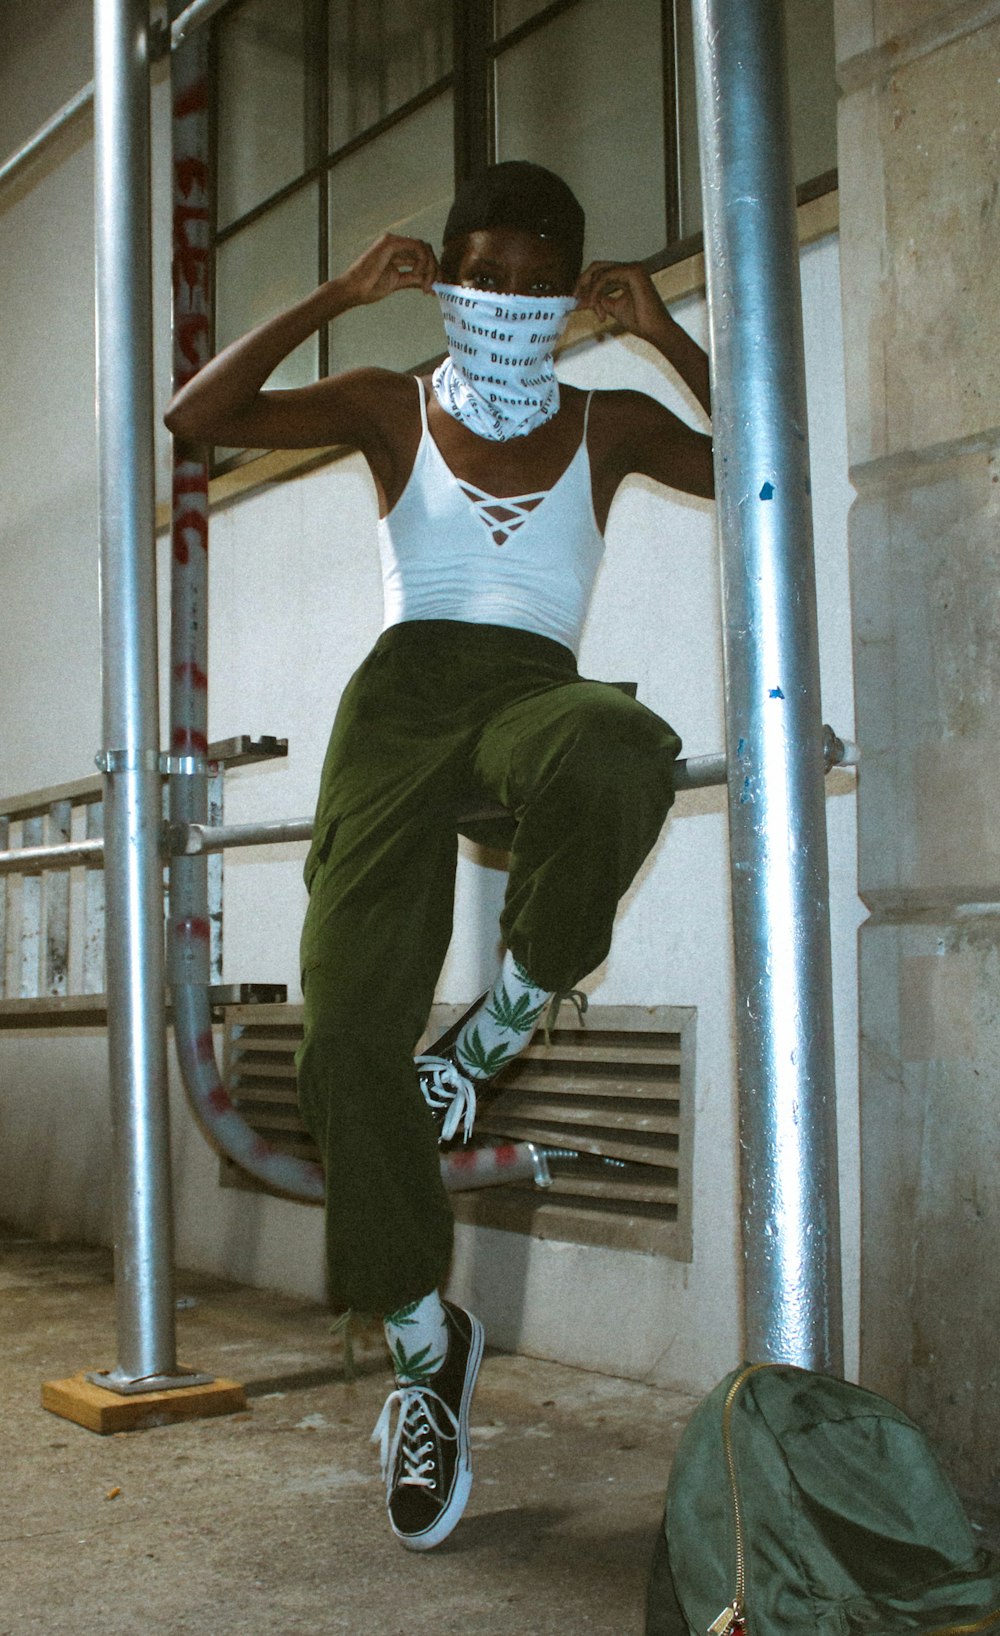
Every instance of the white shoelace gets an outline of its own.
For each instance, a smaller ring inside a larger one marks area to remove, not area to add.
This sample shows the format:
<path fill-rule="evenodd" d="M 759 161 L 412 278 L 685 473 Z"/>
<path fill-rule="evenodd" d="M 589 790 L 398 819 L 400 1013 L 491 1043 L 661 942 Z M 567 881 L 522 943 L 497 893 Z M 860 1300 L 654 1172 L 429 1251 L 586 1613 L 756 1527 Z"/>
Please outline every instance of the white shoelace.
<path fill-rule="evenodd" d="M 389 1394 L 371 1437 L 371 1442 L 378 1442 L 383 1481 L 388 1483 L 402 1443 L 400 1484 L 434 1489 L 436 1485 L 435 1438 L 458 1438 L 459 1422 L 447 1404 L 426 1385 L 404 1384 Z M 399 1412 L 394 1433 L 390 1433 L 393 1409 L 398 1407 Z"/>
<path fill-rule="evenodd" d="M 463 1125 L 463 1140 L 467 1142 L 472 1132 L 476 1110 L 476 1093 L 473 1081 L 461 1073 L 455 1064 L 445 1058 L 423 1055 L 414 1059 L 421 1076 L 421 1086 L 425 1100 L 433 1113 L 445 1113 L 441 1134 L 442 1141 L 449 1141 L 454 1137 L 460 1125 Z"/>

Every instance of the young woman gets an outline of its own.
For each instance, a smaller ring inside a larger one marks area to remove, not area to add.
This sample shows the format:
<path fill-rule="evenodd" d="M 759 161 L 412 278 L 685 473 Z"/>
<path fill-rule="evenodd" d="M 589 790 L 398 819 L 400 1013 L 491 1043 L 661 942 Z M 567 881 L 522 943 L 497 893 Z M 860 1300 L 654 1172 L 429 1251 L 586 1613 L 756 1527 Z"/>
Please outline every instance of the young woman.
<path fill-rule="evenodd" d="M 578 677 L 575 658 L 614 493 L 632 471 L 696 496 L 712 494 L 711 442 L 644 393 L 560 388 L 553 371 L 553 347 L 572 307 L 589 308 L 651 344 L 709 410 L 707 357 L 667 312 L 641 265 L 594 262 L 581 275 L 584 213 L 565 183 L 541 167 L 510 161 L 463 187 L 447 220 L 440 264 L 429 244 L 388 233 L 310 297 L 228 347 L 175 396 L 165 420 L 176 436 L 237 447 L 350 445 L 364 453 L 378 493 L 385 600 L 384 632 L 343 693 L 326 759 L 306 877 L 311 894 L 301 948 L 306 1021 L 298 1072 L 302 1113 L 325 1158 L 330 1291 L 334 1304 L 383 1314 L 398 1381 L 379 1423 L 391 1526 L 406 1547 L 425 1550 L 445 1539 L 462 1515 L 471 1485 L 467 1421 L 484 1339 L 479 1321 L 439 1296 L 451 1256 L 452 1215 L 440 1176 L 436 1120 L 449 1136 L 474 1111 L 476 1090 L 524 1047 L 551 993 L 568 991 L 608 954 L 616 905 L 657 836 L 672 800 L 672 767 L 680 742 L 665 721 L 613 688 Z M 413 1060 L 451 934 L 457 814 L 472 793 L 504 804 L 518 820 L 501 928 L 506 954 L 495 987 L 430 1055 Z M 430 379 L 365 367 L 292 391 L 263 391 L 272 369 L 310 334 L 352 308 L 389 298 L 407 288 L 440 298 L 450 354 Z"/>

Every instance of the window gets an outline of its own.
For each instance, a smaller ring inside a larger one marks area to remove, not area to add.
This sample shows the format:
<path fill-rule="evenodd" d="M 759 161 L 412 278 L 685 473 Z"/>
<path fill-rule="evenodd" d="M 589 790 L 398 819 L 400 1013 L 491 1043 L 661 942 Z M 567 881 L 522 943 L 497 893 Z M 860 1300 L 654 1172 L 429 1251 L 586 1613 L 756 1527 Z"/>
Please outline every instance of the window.
<path fill-rule="evenodd" d="M 214 249 L 216 347 L 307 293 L 387 228 L 438 244 L 457 179 L 490 160 L 520 157 L 546 164 L 565 176 L 588 210 L 587 257 L 643 259 L 654 267 L 692 252 L 701 221 L 690 8 L 684 0 L 552 0 L 406 0 L 232 0 L 213 23 L 215 196 Z M 442 337 L 437 308 L 415 292 L 386 305 L 353 311 L 286 359 L 273 378 L 274 385 L 299 385 L 360 361 L 410 369 L 440 353 Z M 835 185 L 835 102 L 832 0 L 786 0 L 796 179 L 816 192 Z"/>

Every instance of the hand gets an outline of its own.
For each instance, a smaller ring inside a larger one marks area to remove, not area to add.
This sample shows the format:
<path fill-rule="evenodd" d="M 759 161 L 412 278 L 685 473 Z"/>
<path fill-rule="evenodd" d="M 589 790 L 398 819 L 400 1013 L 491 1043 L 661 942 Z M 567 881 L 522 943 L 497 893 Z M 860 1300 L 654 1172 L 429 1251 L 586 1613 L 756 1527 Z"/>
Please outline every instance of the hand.
<path fill-rule="evenodd" d="M 386 233 L 369 246 L 342 275 L 331 280 L 328 289 L 336 293 L 339 305 L 346 298 L 349 306 L 375 303 L 400 290 L 414 288 L 429 293 L 432 285 L 440 276 L 437 259 L 430 245 L 417 239 Z"/>
<path fill-rule="evenodd" d="M 593 262 L 582 274 L 575 293 L 580 308 L 593 310 L 599 320 L 614 320 L 626 331 L 651 344 L 672 367 L 692 392 L 707 414 L 711 413 L 709 366 L 707 355 L 682 326 L 671 316 L 658 294 L 646 269 L 637 263 Z"/>
<path fill-rule="evenodd" d="M 581 275 L 575 293 L 580 308 L 591 309 L 601 321 L 616 321 L 628 332 L 655 343 L 661 340 L 665 322 L 672 322 L 646 270 L 641 264 L 598 261 L 590 264 Z"/>

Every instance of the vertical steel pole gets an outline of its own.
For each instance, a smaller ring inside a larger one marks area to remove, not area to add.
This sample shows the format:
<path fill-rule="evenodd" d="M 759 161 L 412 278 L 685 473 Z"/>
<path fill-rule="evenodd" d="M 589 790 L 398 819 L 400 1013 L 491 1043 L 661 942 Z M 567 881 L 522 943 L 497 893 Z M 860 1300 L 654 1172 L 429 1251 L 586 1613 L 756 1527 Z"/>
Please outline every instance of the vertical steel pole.
<path fill-rule="evenodd" d="M 154 546 L 153 409 L 150 236 L 148 6 L 141 0 L 95 0 L 95 103 L 98 446 L 99 450 L 104 749 L 99 759 L 105 774 L 105 855 L 109 1045 L 114 1133 L 114 1202 L 118 1367 L 100 1383 L 122 1391 L 176 1374 L 164 1002 L 161 828 Z"/>
<path fill-rule="evenodd" d="M 782 0 L 693 0 L 708 290 L 714 376 L 713 415 L 722 570 L 732 884 L 737 986 L 746 1346 L 747 1356 L 840 1373 L 843 1363 L 828 880 L 804 363 Z"/>

